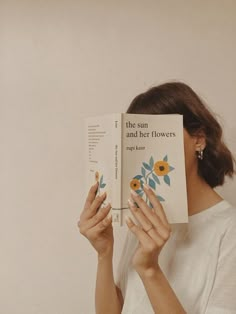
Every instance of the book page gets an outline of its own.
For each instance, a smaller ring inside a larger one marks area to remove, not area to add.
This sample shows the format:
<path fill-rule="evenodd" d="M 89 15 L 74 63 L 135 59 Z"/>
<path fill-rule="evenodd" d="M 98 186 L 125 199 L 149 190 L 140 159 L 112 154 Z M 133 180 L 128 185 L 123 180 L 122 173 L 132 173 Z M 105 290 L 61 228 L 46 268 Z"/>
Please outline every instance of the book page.
<path fill-rule="evenodd" d="M 183 119 L 181 115 L 152 115 L 130 114 L 123 114 L 122 161 L 122 207 L 127 209 L 127 200 L 130 196 L 130 189 L 134 190 L 151 206 L 143 190 L 143 184 L 146 183 L 150 186 L 163 206 L 170 223 L 181 223 L 188 222 L 186 183 L 184 154 L 183 131 Z M 122 215 L 127 214 L 125 210 Z"/>

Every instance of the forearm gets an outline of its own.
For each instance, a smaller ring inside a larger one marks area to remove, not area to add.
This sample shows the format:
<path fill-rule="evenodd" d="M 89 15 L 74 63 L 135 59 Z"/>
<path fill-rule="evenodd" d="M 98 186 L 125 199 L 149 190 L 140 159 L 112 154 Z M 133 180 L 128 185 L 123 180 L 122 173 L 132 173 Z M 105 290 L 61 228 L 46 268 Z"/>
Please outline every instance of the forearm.
<path fill-rule="evenodd" d="M 139 274 L 142 280 L 155 313 L 162 314 L 170 313 L 173 314 L 186 314 L 186 312 L 182 306 L 180 302 L 174 292 L 165 276 L 159 267 L 155 269 L 151 269 L 141 274 Z"/>
<path fill-rule="evenodd" d="M 118 297 L 114 280 L 112 260 L 112 256 L 111 255 L 103 257 L 98 257 L 98 266 L 97 271 L 96 290 L 95 296 L 96 314 L 121 314 L 121 304 Z"/>

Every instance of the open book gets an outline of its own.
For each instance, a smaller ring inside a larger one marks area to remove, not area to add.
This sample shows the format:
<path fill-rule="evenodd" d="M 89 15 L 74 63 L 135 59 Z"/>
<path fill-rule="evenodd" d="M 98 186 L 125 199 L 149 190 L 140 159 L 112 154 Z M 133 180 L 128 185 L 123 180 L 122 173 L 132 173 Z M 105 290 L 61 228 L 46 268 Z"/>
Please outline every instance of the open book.
<path fill-rule="evenodd" d="M 86 159 L 87 163 L 86 168 L 87 188 L 94 184 L 95 180 L 99 182 L 98 193 L 107 192 L 107 196 L 106 203 L 111 202 L 112 208 L 113 224 L 123 225 L 124 221 L 124 217 L 128 211 L 127 201 L 130 196 L 130 189 L 134 190 L 151 206 L 143 190 L 143 184 L 146 183 L 151 187 L 162 204 L 168 219 L 170 223 L 183 223 L 188 222 L 188 219 L 185 168 L 183 134 L 183 117 L 180 115 L 157 115 L 129 114 L 122 113 L 91 117 L 86 119 L 86 131 L 87 135 L 86 144 Z"/>

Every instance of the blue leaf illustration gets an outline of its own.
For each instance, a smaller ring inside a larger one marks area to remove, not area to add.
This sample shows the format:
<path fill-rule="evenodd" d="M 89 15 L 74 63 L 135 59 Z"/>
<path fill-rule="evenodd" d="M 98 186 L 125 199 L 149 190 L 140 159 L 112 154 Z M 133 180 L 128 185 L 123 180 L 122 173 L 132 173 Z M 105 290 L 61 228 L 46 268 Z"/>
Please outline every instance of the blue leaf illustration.
<path fill-rule="evenodd" d="M 135 191 L 138 195 L 139 194 L 143 192 L 141 189 L 139 189 Z"/>
<path fill-rule="evenodd" d="M 143 176 L 141 175 L 137 175 L 133 178 L 136 179 L 140 180 Z"/>
<path fill-rule="evenodd" d="M 143 190 L 143 185 L 144 183 L 141 179 L 140 181 L 141 187 Z"/>
<path fill-rule="evenodd" d="M 103 174 L 100 179 L 100 186 L 103 182 Z"/>
<path fill-rule="evenodd" d="M 175 169 L 174 167 L 170 166 L 169 167 L 169 171 L 171 171 Z"/>
<path fill-rule="evenodd" d="M 103 188 L 107 185 L 104 183 L 103 183 L 99 186 L 102 188 Z"/>
<path fill-rule="evenodd" d="M 152 156 L 151 157 L 149 161 L 149 165 L 151 168 L 152 169 L 154 165 L 154 160 Z"/>
<path fill-rule="evenodd" d="M 144 168 L 150 171 L 153 169 L 146 163 L 144 161 L 143 164 Z"/>
<path fill-rule="evenodd" d="M 142 197 L 144 193 L 143 191 L 139 193 L 139 196 Z"/>
<path fill-rule="evenodd" d="M 150 178 L 149 178 L 148 182 L 150 187 L 154 189 L 155 190 L 156 189 L 156 185 L 155 181 Z"/>
<path fill-rule="evenodd" d="M 160 184 L 160 181 L 158 177 L 153 173 L 152 172 L 152 176 L 156 183 L 159 184 Z"/>
<path fill-rule="evenodd" d="M 167 162 L 168 160 L 168 156 L 167 155 L 163 158 L 164 159 L 162 160 Z"/>
<path fill-rule="evenodd" d="M 146 175 L 146 171 L 144 167 L 141 167 L 141 172 L 144 178 Z"/>
<path fill-rule="evenodd" d="M 165 175 L 164 178 L 164 182 L 168 185 L 170 186 L 170 177 L 167 175 Z"/>
<path fill-rule="evenodd" d="M 161 202 L 165 201 L 165 199 L 159 195 L 157 195 L 158 200 Z"/>

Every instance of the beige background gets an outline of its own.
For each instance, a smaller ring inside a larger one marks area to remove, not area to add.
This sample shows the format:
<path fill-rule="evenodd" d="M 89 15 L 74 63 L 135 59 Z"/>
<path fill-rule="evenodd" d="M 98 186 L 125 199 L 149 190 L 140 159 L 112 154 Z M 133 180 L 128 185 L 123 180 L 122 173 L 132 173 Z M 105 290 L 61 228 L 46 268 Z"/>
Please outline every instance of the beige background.
<path fill-rule="evenodd" d="M 190 84 L 211 106 L 221 117 L 227 142 L 232 150 L 236 150 L 235 134 L 236 38 L 236 1 L 206 0 L 202 1 L 172 0 L 120 1 L 24 0 L 18 1 L 0 0 L 0 9 L 0 188 L 1 216 L 0 225 L 0 312 L 8 314 L 93 314 L 93 296 L 96 256 L 84 238 L 80 237 L 76 225 L 84 199 L 83 119 L 85 115 L 124 111 L 134 96 L 151 86 L 172 79 L 180 79 Z M 236 205 L 235 182 L 226 186 L 220 193 Z M 117 243 L 116 257 L 120 251 L 121 244 Z M 123 229 L 117 231 L 117 236 L 122 238 Z"/>

